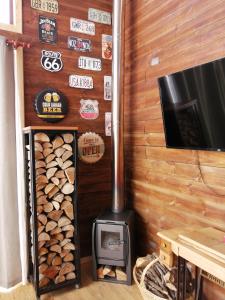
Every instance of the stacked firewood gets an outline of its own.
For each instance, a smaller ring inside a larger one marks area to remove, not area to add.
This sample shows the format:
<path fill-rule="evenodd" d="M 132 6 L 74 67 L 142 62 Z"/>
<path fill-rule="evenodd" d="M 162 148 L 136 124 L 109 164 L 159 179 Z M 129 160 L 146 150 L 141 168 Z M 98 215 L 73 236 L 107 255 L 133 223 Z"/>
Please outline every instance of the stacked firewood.
<path fill-rule="evenodd" d="M 144 281 L 146 289 L 153 293 L 155 295 L 161 298 L 171 300 L 175 300 L 177 296 L 177 292 L 175 280 L 176 279 L 176 275 L 175 269 L 169 269 L 163 264 L 159 262 L 161 261 L 156 261 L 148 270 L 145 276 Z M 157 255 L 153 253 L 152 255 L 147 255 L 146 257 L 138 258 L 136 264 L 136 276 L 139 283 L 144 269 L 149 263 L 157 258 Z"/>
<path fill-rule="evenodd" d="M 124 269 L 120 267 L 116 266 L 104 265 L 102 265 L 98 267 L 97 271 L 97 275 L 98 279 L 114 279 L 120 281 L 127 281 L 127 275 Z"/>
<path fill-rule="evenodd" d="M 74 138 L 73 134 L 68 133 L 56 136 L 51 140 L 47 134 L 43 133 L 37 133 L 34 135 L 35 159 L 36 203 L 38 234 L 38 251 L 39 273 L 39 286 L 44 287 L 52 283 L 57 284 L 76 278 L 75 269 L 75 251 L 74 236 L 75 232 L 74 223 L 74 212 L 73 201 L 71 195 L 74 191 L 75 187 L 75 179 L 74 154 L 72 145 Z M 31 150 L 29 145 L 27 145 L 28 155 L 28 161 L 30 158 Z M 31 181 L 30 183 L 30 193 L 31 191 Z"/>

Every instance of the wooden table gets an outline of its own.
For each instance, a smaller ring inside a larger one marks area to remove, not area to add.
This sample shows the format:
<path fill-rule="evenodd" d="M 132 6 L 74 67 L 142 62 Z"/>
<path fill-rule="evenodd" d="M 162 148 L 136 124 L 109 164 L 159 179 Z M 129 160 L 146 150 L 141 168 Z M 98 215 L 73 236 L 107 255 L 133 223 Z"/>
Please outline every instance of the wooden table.
<path fill-rule="evenodd" d="M 193 264 L 200 269 L 212 275 L 212 278 L 215 277 L 217 278 L 213 281 L 217 283 L 223 282 L 219 285 L 223 285 L 225 280 L 225 260 L 223 264 L 223 262 L 215 257 L 212 257 L 210 252 L 208 256 L 206 251 L 202 251 L 185 242 L 179 238 L 179 236 L 202 228 L 203 227 L 192 227 L 182 228 L 177 228 L 169 230 L 162 231 L 157 234 L 162 240 L 167 242 L 170 246 L 172 251 L 178 258 L 178 295 L 177 300 L 185 299 L 186 289 L 185 283 L 186 277 L 185 273 L 186 263 L 188 261 Z M 201 291 L 196 295 L 196 299 L 201 299 L 198 294 L 201 294 L 202 284 L 202 275 L 200 282 L 200 286 L 195 287 Z"/>

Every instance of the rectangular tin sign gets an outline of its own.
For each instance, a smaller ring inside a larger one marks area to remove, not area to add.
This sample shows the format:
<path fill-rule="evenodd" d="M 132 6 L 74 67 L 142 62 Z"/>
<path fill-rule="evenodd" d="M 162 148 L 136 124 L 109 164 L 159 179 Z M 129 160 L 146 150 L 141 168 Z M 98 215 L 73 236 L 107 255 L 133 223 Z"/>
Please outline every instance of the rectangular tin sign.
<path fill-rule="evenodd" d="M 76 37 L 69 36 L 68 39 L 68 48 L 71 49 L 82 52 L 91 52 L 91 41 L 87 39 L 83 39 Z"/>
<path fill-rule="evenodd" d="M 57 26 L 56 19 L 54 18 L 50 18 L 42 16 L 39 16 L 39 40 L 44 43 L 53 44 L 55 44 L 57 41 Z"/>
<path fill-rule="evenodd" d="M 107 136 L 111 136 L 111 131 L 112 125 L 111 127 L 112 117 L 112 113 L 110 112 L 106 112 L 105 115 L 105 135 Z"/>
<path fill-rule="evenodd" d="M 80 56 L 78 60 L 78 67 L 82 69 L 96 71 L 101 71 L 102 69 L 102 64 L 101 59 L 94 58 L 90 57 Z"/>
<path fill-rule="evenodd" d="M 59 10 L 59 7 L 58 0 L 31 0 L 31 7 L 34 9 L 44 11 L 50 13 L 58 14 Z"/>
<path fill-rule="evenodd" d="M 96 9 L 92 8 L 89 8 L 88 13 L 88 20 L 91 21 L 104 24 L 111 25 L 111 13 Z"/>
<path fill-rule="evenodd" d="M 70 75 L 69 78 L 69 86 L 74 88 L 87 89 L 93 89 L 93 78 L 89 76 L 72 75 Z"/>
<path fill-rule="evenodd" d="M 102 37 L 102 58 L 112 60 L 112 37 L 111 35 L 107 35 L 103 34 Z"/>
<path fill-rule="evenodd" d="M 74 32 L 77 32 L 86 34 L 91 35 L 95 35 L 95 24 L 92 22 L 87 21 L 75 18 L 70 18 L 70 30 Z"/>
<path fill-rule="evenodd" d="M 112 76 L 104 76 L 104 100 L 110 100 L 108 101 L 112 100 Z"/>

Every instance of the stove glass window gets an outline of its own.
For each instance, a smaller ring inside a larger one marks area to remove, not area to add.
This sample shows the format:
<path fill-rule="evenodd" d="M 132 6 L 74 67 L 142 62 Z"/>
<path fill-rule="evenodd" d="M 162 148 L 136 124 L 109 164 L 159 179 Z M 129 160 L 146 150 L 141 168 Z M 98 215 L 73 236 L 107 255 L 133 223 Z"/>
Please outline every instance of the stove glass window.
<path fill-rule="evenodd" d="M 118 232 L 113 232 L 101 231 L 101 246 L 103 249 L 116 251 L 120 251 L 120 233 Z"/>

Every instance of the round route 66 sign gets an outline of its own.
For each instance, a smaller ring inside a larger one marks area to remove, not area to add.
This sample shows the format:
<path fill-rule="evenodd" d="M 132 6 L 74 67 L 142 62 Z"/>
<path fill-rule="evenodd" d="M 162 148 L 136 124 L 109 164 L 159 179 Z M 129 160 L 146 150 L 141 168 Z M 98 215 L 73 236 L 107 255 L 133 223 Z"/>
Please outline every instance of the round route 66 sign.
<path fill-rule="evenodd" d="M 61 54 L 60 52 L 56 52 L 52 51 L 42 50 L 41 64 L 44 69 L 50 72 L 59 72 L 63 67 L 63 63 L 61 58 Z"/>

